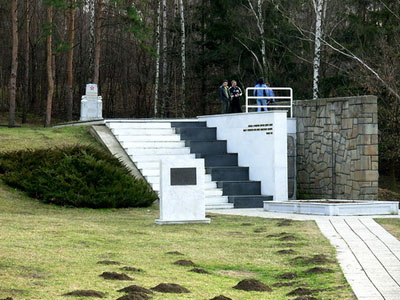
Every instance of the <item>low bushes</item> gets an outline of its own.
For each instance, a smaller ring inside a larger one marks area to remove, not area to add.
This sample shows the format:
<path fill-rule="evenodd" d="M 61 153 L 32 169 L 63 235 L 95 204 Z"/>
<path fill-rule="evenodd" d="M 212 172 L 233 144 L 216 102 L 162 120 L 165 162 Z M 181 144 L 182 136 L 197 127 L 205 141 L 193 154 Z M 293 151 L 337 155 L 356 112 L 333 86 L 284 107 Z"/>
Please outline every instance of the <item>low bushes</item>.
<path fill-rule="evenodd" d="M 25 191 L 28 195 L 46 203 L 67 206 L 99 208 L 148 207 L 158 198 L 157 194 L 142 180 L 135 179 L 124 166 L 120 163 L 118 159 L 109 154 L 88 146 L 70 146 L 64 148 L 33 150 L 28 150 L 0 153 L 0 173 L 4 182 L 9 185 Z"/>

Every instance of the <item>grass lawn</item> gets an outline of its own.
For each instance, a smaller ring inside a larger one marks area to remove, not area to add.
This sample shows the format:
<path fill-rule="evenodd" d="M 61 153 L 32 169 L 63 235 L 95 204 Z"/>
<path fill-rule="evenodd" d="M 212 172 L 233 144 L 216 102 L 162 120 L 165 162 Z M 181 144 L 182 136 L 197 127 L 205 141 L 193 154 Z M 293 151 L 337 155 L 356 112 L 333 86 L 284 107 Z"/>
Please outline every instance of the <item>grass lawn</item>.
<path fill-rule="evenodd" d="M 91 145 L 97 147 L 101 147 L 91 135 L 87 132 L 89 127 L 81 126 L 73 126 L 69 127 L 52 128 L 34 127 L 28 127 L 14 128 L 0 127 L 0 152 L 17 150 L 29 148 L 33 149 L 55 147 L 59 147 L 65 145 L 72 145 L 76 144 Z"/>
<path fill-rule="evenodd" d="M 214 216 L 210 225 L 183 225 L 158 226 L 153 223 L 159 214 L 157 208 L 141 209 L 101 210 L 65 208 L 42 204 L 25 196 L 21 193 L 0 184 L 0 298 L 10 297 L 14 299 L 73 299 L 77 297 L 63 297 L 62 294 L 79 289 L 88 289 L 106 292 L 108 299 L 116 299 L 122 295 L 117 290 L 133 283 L 150 289 L 162 282 L 179 284 L 191 290 L 190 294 L 166 294 L 156 293 L 153 299 L 209 299 L 221 294 L 234 299 L 293 299 L 285 295 L 301 285 L 310 289 L 326 289 L 313 295 L 319 299 L 355 299 L 337 263 L 327 263 L 319 266 L 333 269 L 333 273 L 307 275 L 304 271 L 317 265 L 291 262 L 295 256 L 310 256 L 318 254 L 326 254 L 330 260 L 335 260 L 335 252 L 313 222 L 295 222 L 283 227 L 277 226 L 279 220 L 231 216 Z M 232 289 L 242 278 L 255 278 L 272 287 L 272 292 L 247 292 Z M 172 264 L 179 259 L 189 259 L 212 274 L 211 275 L 188 272 L 191 268 Z M 105 271 L 123 272 L 132 277 L 135 281 L 116 281 L 106 280 L 98 276 Z M 286 232 L 295 236 L 295 241 L 280 241 L 279 237 L 266 236 Z M 293 280 L 282 280 L 275 277 L 286 272 L 296 273 L 299 277 Z M 124 266 L 140 268 L 143 272 L 136 273 L 119 270 Z M 120 262 L 121 266 L 97 264 L 104 259 Z M 276 287 L 273 284 L 294 281 L 294 286 Z M 293 249 L 296 253 L 283 255 L 276 252 L 283 249 Z M 165 254 L 170 251 L 180 251 L 184 256 Z M 250 274 L 240 274 L 243 270 Z"/>
<path fill-rule="evenodd" d="M 55 300 L 60 299 L 69 300 L 80 298 L 61 295 L 76 290 L 95 290 L 106 293 L 105 299 L 116 299 L 122 296 L 117 290 L 132 284 L 150 288 L 162 283 L 174 283 L 182 285 L 192 292 L 187 294 L 154 293 L 153 300 L 182 299 L 209 299 L 222 294 L 235 300 L 269 299 L 278 300 L 297 298 L 286 294 L 300 287 L 313 290 L 313 296 L 318 299 L 355 299 L 335 258 L 335 250 L 323 236 L 314 222 L 295 221 L 281 224 L 281 220 L 219 215 L 212 216 L 211 224 L 174 225 L 162 226 L 155 225 L 154 221 L 158 216 L 158 209 L 154 207 L 143 209 L 105 209 L 99 210 L 58 207 L 44 204 L 4 185 L 0 179 L 0 298 Z M 96 144 L 83 127 L 42 129 L 16 128 L 0 128 L 0 151 L 54 146 L 79 143 Z M 244 278 L 258 279 L 272 288 L 272 292 L 247 292 L 231 288 Z M 98 276 L 106 271 L 122 272 L 135 279 L 131 281 L 106 280 Z M 189 273 L 191 267 L 172 264 L 179 259 L 191 260 L 200 268 L 207 270 L 210 274 Z M 306 274 L 305 271 L 317 267 L 332 269 L 330 273 Z M 305 263 L 304 259 L 322 254 L 327 256 L 327 262 L 310 261 Z M 293 279 L 280 279 L 276 277 L 288 272 L 298 275 Z M 123 266 L 139 268 L 142 272 L 122 271 Z M 104 260 L 115 261 L 121 265 L 106 265 L 97 263 Z M 185 255 L 166 254 L 171 251 L 179 251 Z M 292 250 L 281 255 L 280 250 Z M 293 261 L 298 255 L 304 258 Z"/>
<path fill-rule="evenodd" d="M 400 219 L 383 218 L 381 219 L 374 219 L 389 232 L 398 239 L 400 240 Z"/>

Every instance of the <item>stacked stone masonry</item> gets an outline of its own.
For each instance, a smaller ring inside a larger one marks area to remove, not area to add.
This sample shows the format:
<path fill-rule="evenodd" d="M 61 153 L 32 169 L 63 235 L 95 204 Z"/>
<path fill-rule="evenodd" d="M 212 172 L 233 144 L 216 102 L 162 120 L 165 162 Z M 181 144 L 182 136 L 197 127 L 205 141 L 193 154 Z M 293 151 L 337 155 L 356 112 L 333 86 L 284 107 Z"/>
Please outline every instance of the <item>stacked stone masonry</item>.
<path fill-rule="evenodd" d="M 297 120 L 297 177 L 298 193 L 314 198 L 320 198 L 373 200 L 377 199 L 378 191 L 378 129 L 377 98 L 373 96 L 360 96 L 356 97 L 310 100 L 299 100 L 295 102 L 294 115 Z"/>

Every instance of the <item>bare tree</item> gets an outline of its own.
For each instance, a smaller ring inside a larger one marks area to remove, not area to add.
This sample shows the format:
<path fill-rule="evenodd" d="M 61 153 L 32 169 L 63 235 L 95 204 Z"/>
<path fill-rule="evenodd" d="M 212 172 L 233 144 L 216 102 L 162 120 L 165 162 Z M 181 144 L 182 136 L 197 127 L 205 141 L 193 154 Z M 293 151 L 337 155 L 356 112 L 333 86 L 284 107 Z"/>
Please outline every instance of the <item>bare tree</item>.
<path fill-rule="evenodd" d="M 325 18 L 326 4 L 324 0 L 313 0 L 313 5 L 316 16 L 315 29 L 315 38 L 313 68 L 313 99 L 318 99 L 319 93 L 319 78 L 320 74 L 321 54 L 321 39 L 323 35 L 323 31 L 322 27 L 323 23 L 323 19 Z"/>
<path fill-rule="evenodd" d="M 54 86 L 54 77 L 53 64 L 52 43 L 53 11 L 53 7 L 50 5 L 48 5 L 47 10 L 47 19 L 48 23 L 51 28 L 47 36 L 47 60 L 46 64 L 48 84 L 46 111 L 45 126 L 48 127 L 51 125 L 52 106 L 53 102 Z"/>
<path fill-rule="evenodd" d="M 28 108 L 28 104 L 30 99 L 30 92 L 29 86 L 30 78 L 29 74 L 30 70 L 30 19 L 30 2 L 31 1 L 27 0 L 25 2 L 25 14 L 26 18 L 25 29 L 25 69 L 24 92 L 23 110 L 22 115 L 22 123 L 26 123 L 26 117 Z"/>
<path fill-rule="evenodd" d="M 73 59 L 74 49 L 75 27 L 75 0 L 69 0 L 69 5 L 68 9 L 69 15 L 68 38 L 68 43 L 67 66 L 67 84 L 66 88 L 67 100 L 67 120 L 72 121 L 73 96 Z"/>
<path fill-rule="evenodd" d="M 94 69 L 94 62 L 95 34 L 95 0 L 87 0 L 87 7 L 89 18 L 89 40 L 90 38 L 88 56 L 89 66 L 88 68 L 89 78 L 92 84 L 93 83 Z"/>
<path fill-rule="evenodd" d="M 181 111 L 183 118 L 185 115 L 185 96 L 186 90 L 185 92 L 186 86 L 185 87 L 186 73 L 186 42 L 185 27 L 184 6 L 183 0 L 179 0 L 180 9 L 180 13 L 181 43 L 181 62 L 182 66 L 181 77 L 181 100 L 182 104 Z"/>
<path fill-rule="evenodd" d="M 94 66 L 94 74 L 93 81 L 95 84 L 99 84 L 99 70 L 100 64 L 101 46 L 101 42 L 102 20 L 103 2 L 102 0 L 98 0 L 97 3 L 96 17 L 95 36 L 95 45 Z"/>
<path fill-rule="evenodd" d="M 18 61 L 18 11 L 17 0 L 12 0 L 11 5 L 12 27 L 12 56 L 11 60 L 12 62 L 10 79 L 9 86 L 10 101 L 9 106 L 9 127 L 13 127 L 15 124 L 15 120 L 16 98 L 16 83 L 17 79 Z"/>
<path fill-rule="evenodd" d="M 163 9 L 162 18 L 162 28 L 163 32 L 162 39 L 162 64 L 163 68 L 162 72 L 163 90 L 162 88 L 163 93 L 162 94 L 162 108 L 161 115 L 164 117 L 168 116 L 167 115 L 167 108 L 169 99 L 168 94 L 169 85 L 168 74 L 168 70 L 167 53 L 168 49 L 167 30 L 167 2 L 166 0 L 162 0 L 162 11 Z"/>
<path fill-rule="evenodd" d="M 157 117 L 158 111 L 159 86 L 160 72 L 160 42 L 161 12 L 161 0 L 158 0 L 157 11 L 157 19 L 156 40 L 156 68 L 154 94 L 154 117 Z"/>
<path fill-rule="evenodd" d="M 255 19 L 259 35 L 261 39 L 259 48 L 261 55 L 261 61 L 258 57 L 254 52 L 250 50 L 250 48 L 241 41 L 239 41 L 254 57 L 258 65 L 263 76 L 267 79 L 268 73 L 267 61 L 266 54 L 266 47 L 264 33 L 265 33 L 264 24 L 263 5 L 266 0 L 256 0 L 256 5 L 257 6 L 253 5 L 253 0 L 247 0 L 248 8 Z"/>

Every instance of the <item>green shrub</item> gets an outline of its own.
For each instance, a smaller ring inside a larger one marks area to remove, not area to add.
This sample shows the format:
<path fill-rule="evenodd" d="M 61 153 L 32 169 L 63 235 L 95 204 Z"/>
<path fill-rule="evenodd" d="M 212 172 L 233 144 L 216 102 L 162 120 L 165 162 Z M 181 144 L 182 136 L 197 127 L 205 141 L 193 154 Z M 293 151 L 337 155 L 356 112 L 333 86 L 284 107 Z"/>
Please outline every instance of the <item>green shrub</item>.
<path fill-rule="evenodd" d="M 118 159 L 109 154 L 88 146 L 70 146 L 64 148 L 33 150 L 28 150 L 0 153 L 0 173 L 4 182 L 9 185 L 25 191 L 28 195 L 46 203 L 50 203 L 58 205 L 79 207 L 102 208 L 141 207 L 149 206 L 158 198 L 157 194 L 142 180 L 135 179 Z"/>

